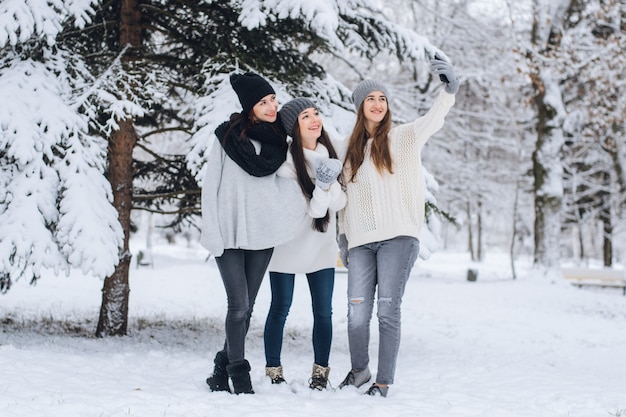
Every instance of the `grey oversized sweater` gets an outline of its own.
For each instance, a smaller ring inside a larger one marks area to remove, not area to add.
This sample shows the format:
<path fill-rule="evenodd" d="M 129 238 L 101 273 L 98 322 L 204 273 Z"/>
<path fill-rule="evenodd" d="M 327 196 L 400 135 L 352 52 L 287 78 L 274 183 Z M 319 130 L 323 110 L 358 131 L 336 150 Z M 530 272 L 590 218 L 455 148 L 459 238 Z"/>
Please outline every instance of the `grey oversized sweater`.
<path fill-rule="evenodd" d="M 225 249 L 239 249 L 260 250 L 274 247 L 292 239 L 306 214 L 307 202 L 295 179 L 277 177 L 276 173 L 263 177 L 254 177 L 246 172 L 227 156 L 218 140 L 215 140 L 209 155 L 205 175 L 202 186 L 202 228 L 201 243 L 213 256 L 220 257 Z M 259 144 L 255 143 L 255 148 L 260 149 Z"/>

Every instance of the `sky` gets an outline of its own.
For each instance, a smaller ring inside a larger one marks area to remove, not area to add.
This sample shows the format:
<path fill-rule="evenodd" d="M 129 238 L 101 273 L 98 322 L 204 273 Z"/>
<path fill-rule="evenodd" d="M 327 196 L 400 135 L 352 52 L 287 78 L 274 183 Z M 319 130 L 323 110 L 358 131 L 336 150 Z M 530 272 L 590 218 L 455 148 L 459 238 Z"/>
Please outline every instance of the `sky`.
<path fill-rule="evenodd" d="M 212 369 L 212 357 L 223 342 L 223 321 L 227 303 L 217 268 L 204 249 L 184 241 L 173 245 L 156 241 L 152 247 L 153 265 L 130 269 L 129 336 L 98 339 L 93 337 L 100 305 L 102 280 L 73 271 L 69 276 L 45 276 L 33 287 L 19 280 L 7 294 L 0 296 L 0 415 L 4 417 L 139 417 L 296 416 L 345 415 L 452 417 L 597 417 L 626 416 L 626 331 L 626 297 L 617 289 L 578 289 L 564 282 L 550 283 L 534 276 L 528 260 L 517 260 L 518 280 L 511 280 L 508 256 L 488 252 L 484 263 L 472 263 L 466 253 L 442 251 L 416 263 L 403 300 L 403 332 L 395 381 L 387 398 L 363 396 L 363 389 L 336 389 L 350 368 L 346 326 L 346 273 L 338 270 L 333 303 L 334 336 L 330 360 L 330 389 L 316 393 L 307 388 L 312 364 L 310 299 L 304 276 L 297 278 L 294 304 L 287 322 L 282 360 L 288 385 L 273 386 L 265 375 L 262 333 L 270 297 L 267 277 L 261 289 L 248 336 L 247 353 L 255 395 L 236 395 L 209 392 L 205 382 Z M 376 371 L 378 331 L 374 324 L 370 349 L 372 373 Z M 477 282 L 466 280 L 467 268 L 478 269 Z M 135 256 L 146 241 L 134 239 L 130 244 Z"/>

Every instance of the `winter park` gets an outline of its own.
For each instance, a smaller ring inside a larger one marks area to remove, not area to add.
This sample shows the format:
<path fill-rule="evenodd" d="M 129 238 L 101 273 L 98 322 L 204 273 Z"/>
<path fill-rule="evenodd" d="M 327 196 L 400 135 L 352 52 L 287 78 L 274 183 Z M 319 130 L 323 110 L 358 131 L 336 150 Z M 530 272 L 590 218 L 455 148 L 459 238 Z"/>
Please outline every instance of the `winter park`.
<path fill-rule="evenodd" d="M 319 0 L 205 0 L 194 2 L 170 0 L 0 0 L 0 415 L 10 417 L 292 416 L 347 415 L 449 417 L 626 417 L 626 139 L 624 123 L 626 112 L 626 4 L 621 0 Z M 274 364 L 274 316 L 279 297 L 291 302 L 281 333 L 280 366 Z M 367 314 L 368 298 L 355 291 L 368 276 L 377 277 L 367 340 L 357 324 Z M 251 316 L 234 316 L 242 298 Z M 388 297 L 390 276 L 402 295 Z M 368 351 L 370 379 L 359 365 Z"/>

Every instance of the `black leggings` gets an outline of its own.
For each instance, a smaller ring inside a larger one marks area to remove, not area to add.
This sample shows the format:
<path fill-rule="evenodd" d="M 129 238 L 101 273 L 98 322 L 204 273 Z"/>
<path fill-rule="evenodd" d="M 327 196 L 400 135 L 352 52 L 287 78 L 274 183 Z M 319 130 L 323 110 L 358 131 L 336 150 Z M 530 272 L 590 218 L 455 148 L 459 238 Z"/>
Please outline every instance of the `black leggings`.
<path fill-rule="evenodd" d="M 260 250 L 226 249 L 221 257 L 215 257 L 226 291 L 228 308 L 225 323 L 225 332 L 226 338 L 224 347 L 230 363 L 242 362 L 245 358 L 245 339 L 249 326 L 254 304 L 273 252 L 273 248 Z"/>

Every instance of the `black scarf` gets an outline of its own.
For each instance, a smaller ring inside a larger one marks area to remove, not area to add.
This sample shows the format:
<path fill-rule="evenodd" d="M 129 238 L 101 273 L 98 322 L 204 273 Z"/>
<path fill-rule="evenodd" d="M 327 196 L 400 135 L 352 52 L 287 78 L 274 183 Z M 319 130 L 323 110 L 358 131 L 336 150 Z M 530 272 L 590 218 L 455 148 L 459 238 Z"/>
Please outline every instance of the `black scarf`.
<path fill-rule="evenodd" d="M 226 121 L 216 128 L 215 133 L 226 153 L 230 158 L 249 174 L 259 178 L 265 176 L 275 173 L 285 160 L 288 148 L 286 137 L 282 129 L 275 129 L 274 127 L 279 121 L 272 124 L 266 122 L 256 123 L 247 130 L 244 137 L 241 137 L 241 129 L 240 125 L 231 126 L 230 121 Z M 250 142 L 250 138 L 262 143 L 261 152 L 257 154 L 253 144 Z"/>

